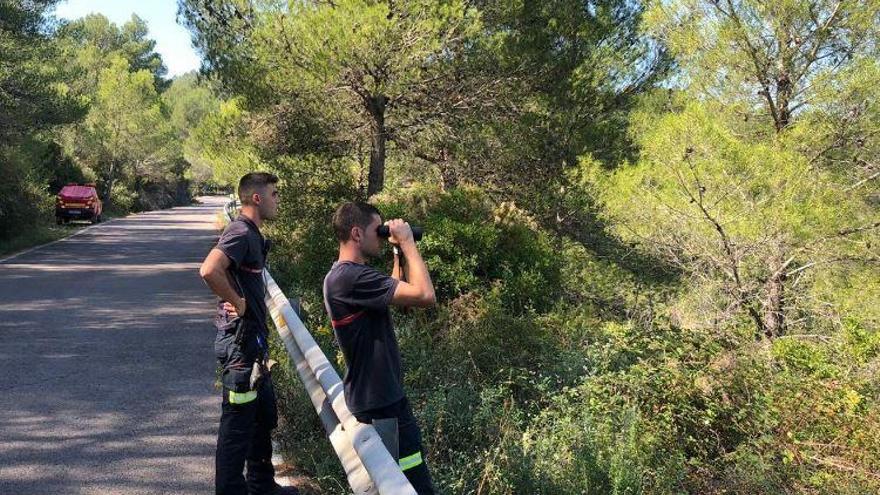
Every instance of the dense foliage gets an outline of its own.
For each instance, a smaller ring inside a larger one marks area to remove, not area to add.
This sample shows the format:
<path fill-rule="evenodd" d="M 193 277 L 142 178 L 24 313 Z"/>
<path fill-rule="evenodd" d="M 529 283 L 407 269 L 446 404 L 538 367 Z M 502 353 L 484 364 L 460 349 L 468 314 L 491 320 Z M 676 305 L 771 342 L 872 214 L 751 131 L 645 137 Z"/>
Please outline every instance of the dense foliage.
<path fill-rule="evenodd" d="M 276 171 L 283 179 L 283 213 L 271 231 L 279 244 L 272 263 L 287 290 L 304 298 L 308 324 L 330 355 L 337 355 L 320 297 L 321 279 L 335 256 L 328 216 L 346 198 L 369 198 L 389 217 L 402 216 L 428 230 L 420 246 L 436 283 L 439 305 L 432 310 L 395 313 L 409 394 L 422 423 L 434 475 L 441 493 L 871 493 L 880 490 L 880 406 L 878 402 L 880 275 L 877 252 L 880 221 L 877 34 L 880 6 L 876 1 L 810 2 L 697 1 L 495 2 L 344 1 L 306 2 L 181 0 L 181 12 L 206 56 L 205 69 L 233 96 L 197 130 L 200 154 L 227 180 L 258 166 Z M 287 377 L 284 445 L 300 469 L 318 478 L 327 493 L 343 492 L 344 482 L 296 381 Z"/>
<path fill-rule="evenodd" d="M 209 168 L 185 159 L 184 146 L 192 127 L 219 104 L 209 83 L 198 83 L 194 73 L 172 80 L 165 79 L 166 70 L 144 21 L 136 16 L 119 27 L 98 13 L 73 21 L 56 21 L 51 15 L 56 1 L 15 2 L 0 1 L 0 169 L 4 178 L 0 187 L 0 243 L 36 233 L 53 219 L 53 196 L 66 183 L 96 182 L 108 210 L 118 213 L 189 203 L 193 191 L 214 181 Z"/>
<path fill-rule="evenodd" d="M 67 91 L 57 63 L 57 49 L 44 29 L 43 12 L 56 2 L 46 1 L 31 2 L 23 7 L 18 2 L 5 0 L 0 3 L 0 174 L 3 178 L 0 190 L 0 239 L 16 229 L 29 227 L 40 213 L 46 214 L 52 205 L 41 190 L 53 177 L 70 175 L 69 164 L 60 159 L 57 146 L 43 135 L 46 129 L 81 118 L 83 111 L 81 102 Z"/>
<path fill-rule="evenodd" d="M 99 15 L 60 24 L 50 18 L 53 1 L 0 2 L 0 168 L 0 224 L 3 234 L 50 211 L 52 189 L 69 180 L 95 180 L 119 209 L 156 207 L 184 200 L 193 184 L 233 185 L 243 172 L 268 169 L 281 176 L 281 215 L 268 229 L 274 243 L 270 269 L 289 295 L 303 298 L 306 323 L 328 355 L 342 365 L 321 300 L 321 281 L 337 253 L 328 221 L 336 204 L 367 198 L 389 217 L 402 217 L 427 228 L 420 246 L 437 288 L 437 308 L 395 312 L 409 396 L 424 433 L 431 468 L 441 494 L 880 493 L 880 89 L 880 2 L 873 0 L 782 1 L 726 0 L 377 1 L 179 0 L 180 16 L 205 58 L 202 73 L 168 81 L 141 19 L 117 27 Z M 295 377 L 283 368 L 278 377 L 286 455 L 326 493 L 344 493 L 344 476 Z M 388 255 L 375 264 L 388 270 Z"/>

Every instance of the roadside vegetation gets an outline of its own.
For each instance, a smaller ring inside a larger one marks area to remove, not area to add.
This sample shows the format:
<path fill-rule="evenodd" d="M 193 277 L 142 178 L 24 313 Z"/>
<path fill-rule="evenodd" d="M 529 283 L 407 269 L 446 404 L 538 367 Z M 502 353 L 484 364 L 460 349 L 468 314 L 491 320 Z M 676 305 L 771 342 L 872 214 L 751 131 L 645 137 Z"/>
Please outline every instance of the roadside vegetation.
<path fill-rule="evenodd" d="M 195 73 L 170 80 L 144 21 L 136 16 L 119 27 L 98 13 L 72 21 L 58 21 L 51 16 L 56 1 L 42 0 L 23 2 L 1 0 L 0 5 L 0 177 L 0 251 L 10 252 L 62 236 L 74 227 L 59 229 L 54 226 L 54 196 L 67 183 L 95 183 L 104 203 L 105 217 L 190 203 L 194 194 L 217 186 L 208 167 L 195 165 L 185 157 L 184 145 L 192 128 L 219 103 L 208 83 L 200 84 Z"/>
<path fill-rule="evenodd" d="M 98 15 L 63 24 L 48 18 L 54 1 L 0 2 L 0 202 L 0 240 L 49 221 L 53 190 L 69 181 L 96 181 L 113 211 L 122 212 L 186 203 L 202 187 L 229 187 L 246 171 L 268 170 L 282 177 L 280 218 L 270 226 L 272 274 L 288 295 L 302 297 L 306 324 L 331 359 L 340 360 L 321 300 L 321 281 L 337 252 L 329 224 L 334 207 L 346 199 L 370 200 L 388 217 L 402 217 L 427 229 L 420 246 L 437 287 L 438 307 L 395 314 L 411 404 L 421 424 L 435 481 L 443 494 L 860 494 L 880 492 L 880 3 L 875 0 L 758 2 L 753 0 L 573 1 L 363 1 L 179 0 L 180 16 L 205 58 L 201 72 L 169 80 L 140 19 L 117 27 Z M 285 457 L 327 494 L 344 493 L 344 476 L 297 378 L 284 367 L 277 371 Z M 391 256 L 375 261 L 385 270 Z"/>
<path fill-rule="evenodd" d="M 874 493 L 880 491 L 880 267 L 878 253 L 880 214 L 879 2 L 623 1 L 525 3 L 517 1 L 274 2 L 181 0 L 181 13 L 206 57 L 204 68 L 224 90 L 223 102 L 195 130 L 192 150 L 228 181 L 256 168 L 274 171 L 283 179 L 281 218 L 273 225 L 273 272 L 288 294 L 303 297 L 309 326 L 330 356 L 338 355 L 321 301 L 321 281 L 336 254 L 328 219 L 337 203 L 354 197 L 376 202 L 387 218 L 401 216 L 427 229 L 420 246 L 437 286 L 438 308 L 395 314 L 411 401 L 425 433 L 432 469 L 442 494 Z M 283 387 L 284 447 L 300 469 L 321 480 L 325 493 L 342 493 L 345 481 L 301 389 L 289 375 Z"/>

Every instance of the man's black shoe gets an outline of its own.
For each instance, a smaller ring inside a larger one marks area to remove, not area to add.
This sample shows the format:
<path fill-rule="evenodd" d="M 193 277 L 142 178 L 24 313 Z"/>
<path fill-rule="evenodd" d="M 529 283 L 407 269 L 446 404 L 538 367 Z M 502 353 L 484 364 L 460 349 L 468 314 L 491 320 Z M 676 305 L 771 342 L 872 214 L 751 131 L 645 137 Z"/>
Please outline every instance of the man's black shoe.
<path fill-rule="evenodd" d="M 295 487 L 289 486 L 281 486 L 276 484 L 274 491 L 271 492 L 271 495 L 299 495 L 299 491 Z"/>

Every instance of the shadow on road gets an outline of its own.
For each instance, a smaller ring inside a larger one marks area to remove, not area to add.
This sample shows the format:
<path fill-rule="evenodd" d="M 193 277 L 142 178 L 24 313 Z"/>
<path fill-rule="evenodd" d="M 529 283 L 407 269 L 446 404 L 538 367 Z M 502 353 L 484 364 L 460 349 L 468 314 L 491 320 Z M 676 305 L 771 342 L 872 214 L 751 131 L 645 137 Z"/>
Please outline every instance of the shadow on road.
<path fill-rule="evenodd" d="M 198 265 L 216 239 L 214 221 L 222 202 L 138 215 L 115 221 L 0 264 L 0 389 L 4 405 L 0 412 L 0 494 L 84 493 L 179 494 L 210 493 L 213 482 L 213 453 L 219 409 L 219 394 L 214 387 L 213 328 L 210 322 L 215 301 L 198 276 Z"/>

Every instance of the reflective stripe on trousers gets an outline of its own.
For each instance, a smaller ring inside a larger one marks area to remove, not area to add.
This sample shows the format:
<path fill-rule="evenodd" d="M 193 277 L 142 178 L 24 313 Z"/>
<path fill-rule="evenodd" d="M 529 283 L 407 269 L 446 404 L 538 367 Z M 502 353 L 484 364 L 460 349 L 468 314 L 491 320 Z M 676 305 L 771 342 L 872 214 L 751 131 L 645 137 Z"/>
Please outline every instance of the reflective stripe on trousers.
<path fill-rule="evenodd" d="M 229 402 L 232 404 L 244 404 L 252 401 L 257 398 L 257 391 L 255 390 L 247 392 L 242 393 L 238 393 L 231 390 L 229 392 Z"/>
<path fill-rule="evenodd" d="M 406 457 L 399 460 L 399 465 L 402 471 L 406 471 L 419 465 L 423 463 L 422 455 L 420 451 L 416 452 L 416 453 Z"/>

